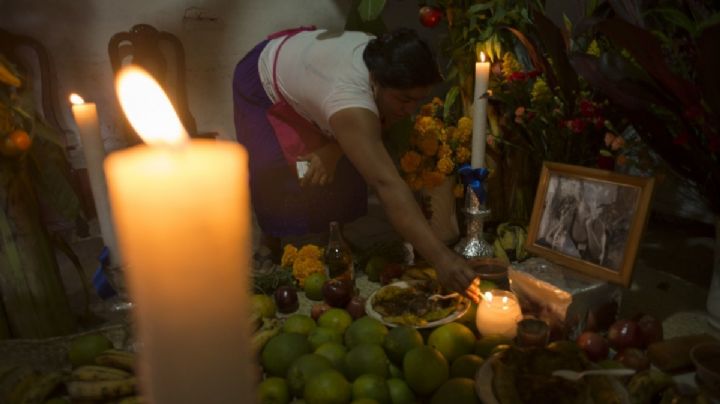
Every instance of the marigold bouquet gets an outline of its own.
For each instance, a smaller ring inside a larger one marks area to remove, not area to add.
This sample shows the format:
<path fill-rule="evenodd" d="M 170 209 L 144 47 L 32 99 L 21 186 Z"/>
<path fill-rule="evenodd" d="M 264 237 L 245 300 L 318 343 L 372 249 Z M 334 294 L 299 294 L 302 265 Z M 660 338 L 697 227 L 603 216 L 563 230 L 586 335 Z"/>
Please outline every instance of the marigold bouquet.
<path fill-rule="evenodd" d="M 458 166 L 470 161 L 471 154 L 470 145 L 472 133 L 472 120 L 467 117 L 461 117 L 457 122 L 456 126 L 446 124 L 443 118 L 443 101 L 435 97 L 430 103 L 423 105 L 414 120 L 414 125 L 410 134 L 409 147 L 402 155 L 400 159 L 400 168 L 405 180 L 413 190 L 430 189 L 437 187 L 449 176 L 454 176 Z M 463 193 L 463 187 L 457 183 L 454 190 L 455 197 L 461 197 Z"/>
<path fill-rule="evenodd" d="M 284 248 L 281 260 L 282 267 L 291 269 L 293 275 L 300 287 L 304 287 L 304 281 L 311 274 L 324 271 L 323 249 L 313 244 L 307 244 L 299 249 L 291 244 L 287 244 Z"/>

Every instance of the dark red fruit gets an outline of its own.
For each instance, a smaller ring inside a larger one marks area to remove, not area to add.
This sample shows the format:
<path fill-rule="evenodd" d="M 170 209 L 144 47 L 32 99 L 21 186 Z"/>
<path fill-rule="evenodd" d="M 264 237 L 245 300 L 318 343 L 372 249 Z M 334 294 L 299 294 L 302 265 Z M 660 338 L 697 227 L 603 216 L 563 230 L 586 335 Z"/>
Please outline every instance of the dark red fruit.
<path fill-rule="evenodd" d="M 441 10 L 435 7 L 429 6 L 422 6 L 419 11 L 419 16 L 420 22 L 423 26 L 431 28 L 438 25 L 442 19 L 443 14 Z"/>

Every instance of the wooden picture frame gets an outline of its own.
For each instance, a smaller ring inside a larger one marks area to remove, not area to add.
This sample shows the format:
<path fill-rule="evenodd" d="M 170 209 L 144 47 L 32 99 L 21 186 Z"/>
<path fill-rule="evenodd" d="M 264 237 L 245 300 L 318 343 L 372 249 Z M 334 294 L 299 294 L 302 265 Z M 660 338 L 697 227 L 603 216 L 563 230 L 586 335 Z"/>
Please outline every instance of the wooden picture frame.
<path fill-rule="evenodd" d="M 639 243 L 645 226 L 655 178 L 631 176 L 603 170 L 557 163 L 544 162 L 528 230 L 526 249 L 536 255 L 595 278 L 629 287 Z"/>

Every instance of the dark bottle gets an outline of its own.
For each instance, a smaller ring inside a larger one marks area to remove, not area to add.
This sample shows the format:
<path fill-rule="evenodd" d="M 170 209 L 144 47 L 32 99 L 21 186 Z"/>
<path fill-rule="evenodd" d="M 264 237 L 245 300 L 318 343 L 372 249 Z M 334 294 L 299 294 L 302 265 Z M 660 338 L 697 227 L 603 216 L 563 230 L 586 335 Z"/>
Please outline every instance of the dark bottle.
<path fill-rule="evenodd" d="M 354 269 L 352 253 L 350 248 L 343 238 L 341 232 L 339 223 L 335 221 L 330 223 L 329 241 L 325 251 L 324 258 L 326 266 L 326 273 L 329 279 L 338 279 L 354 283 Z"/>

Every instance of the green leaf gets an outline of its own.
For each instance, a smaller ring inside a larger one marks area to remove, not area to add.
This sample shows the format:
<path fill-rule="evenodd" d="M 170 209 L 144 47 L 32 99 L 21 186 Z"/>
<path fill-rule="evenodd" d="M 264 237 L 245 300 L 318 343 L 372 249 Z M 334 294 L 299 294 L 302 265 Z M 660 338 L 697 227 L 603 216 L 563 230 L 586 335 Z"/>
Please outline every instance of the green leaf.
<path fill-rule="evenodd" d="M 456 100 L 458 96 L 460 91 L 458 86 L 454 86 L 449 89 L 446 95 L 444 103 L 443 115 L 443 119 L 446 123 L 451 113 L 452 107 Z"/>
<path fill-rule="evenodd" d="M 378 18 L 382 12 L 385 6 L 386 2 L 385 0 L 361 0 L 357 8 L 361 19 L 366 22 L 374 20 Z"/>
<path fill-rule="evenodd" d="M 495 4 L 495 2 L 494 1 L 490 1 L 486 3 L 482 3 L 473 5 L 467 9 L 466 13 L 469 17 L 470 16 L 474 15 L 482 11 L 490 10 L 494 8 Z"/>

